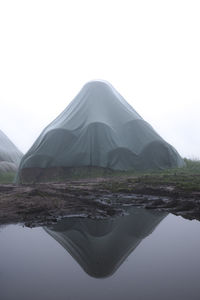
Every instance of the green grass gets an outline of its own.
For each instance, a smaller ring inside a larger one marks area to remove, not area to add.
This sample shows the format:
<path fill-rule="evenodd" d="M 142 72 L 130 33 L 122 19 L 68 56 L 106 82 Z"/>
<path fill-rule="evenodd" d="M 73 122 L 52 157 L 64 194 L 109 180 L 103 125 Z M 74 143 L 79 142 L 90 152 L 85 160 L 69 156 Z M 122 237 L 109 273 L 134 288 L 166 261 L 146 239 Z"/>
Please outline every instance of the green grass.
<path fill-rule="evenodd" d="M 189 191 L 199 191 L 200 189 L 200 160 L 193 160 L 184 158 L 185 164 L 185 166 L 181 168 L 176 168 L 161 170 L 157 171 L 147 172 L 138 176 L 136 180 L 136 182 L 145 184 L 160 185 L 168 185 L 175 186 L 180 189 L 182 190 Z"/>
<path fill-rule="evenodd" d="M 156 189 L 156 186 L 171 186 L 175 187 L 179 190 L 188 192 L 193 191 L 200 191 L 200 160 L 193 160 L 184 158 L 185 166 L 181 168 L 173 168 L 161 170 L 149 170 L 143 171 L 116 172 L 112 174 L 113 178 L 117 179 L 118 176 L 122 178 L 127 176 L 127 180 L 118 181 L 114 179 L 114 182 L 110 181 L 104 183 L 104 187 L 114 192 L 122 191 L 127 192 L 132 189 L 135 184 L 143 186 L 146 185 L 154 186 Z"/>
<path fill-rule="evenodd" d="M 108 185 L 106 182 L 105 185 L 109 188 L 112 184 L 112 190 L 114 191 L 122 188 L 128 191 L 132 184 L 138 183 L 139 184 L 148 184 L 156 186 L 163 185 L 168 185 L 175 186 L 181 190 L 192 191 L 200 191 L 200 160 L 193 160 L 184 158 L 185 166 L 181 168 L 174 168 L 162 170 L 131 171 L 117 171 L 107 170 L 103 168 L 74 168 L 65 177 L 65 173 L 51 178 L 51 180 L 46 180 L 47 182 L 51 181 L 56 182 L 66 182 L 67 180 L 96 178 L 99 177 L 108 178 Z M 15 173 L 10 172 L 8 173 L 0 173 L 0 184 L 4 184 L 13 183 L 15 177 Z M 122 184 L 118 182 L 118 178 L 122 178 L 126 179 L 127 176 L 127 180 L 123 180 Z M 114 179 L 114 182 L 109 182 L 109 178 Z"/>
<path fill-rule="evenodd" d="M 185 166 L 181 168 L 173 168 L 157 170 L 140 170 L 142 171 L 135 170 L 123 171 L 119 171 L 108 169 L 97 167 L 87 167 L 71 168 L 71 172 L 67 171 L 66 175 L 68 175 L 66 177 L 61 175 L 60 178 L 55 176 L 56 181 L 61 181 L 67 179 L 79 179 L 94 178 L 101 177 L 108 178 L 127 177 L 132 176 L 136 177 L 151 176 L 162 176 L 166 175 L 173 176 L 171 175 L 177 176 L 177 175 L 181 176 L 192 175 L 200 175 L 200 160 L 194 160 L 184 158 Z"/>
<path fill-rule="evenodd" d="M 16 173 L 12 172 L 1 173 L 0 171 L 0 184 L 6 184 L 13 183 Z"/>

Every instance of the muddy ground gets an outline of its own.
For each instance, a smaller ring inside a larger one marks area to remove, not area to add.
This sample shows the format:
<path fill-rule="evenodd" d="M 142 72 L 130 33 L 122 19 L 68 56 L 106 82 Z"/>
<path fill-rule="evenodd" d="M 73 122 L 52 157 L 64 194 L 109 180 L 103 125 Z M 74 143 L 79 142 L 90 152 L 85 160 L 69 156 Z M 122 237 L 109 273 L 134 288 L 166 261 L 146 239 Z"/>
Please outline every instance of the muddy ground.
<path fill-rule="evenodd" d="M 165 184 L 152 184 L 139 182 L 135 181 L 133 177 L 127 177 L 125 178 L 100 178 L 68 181 L 64 183 L 48 183 L 16 186 L 11 184 L 0 185 L 0 224 L 6 224 L 19 222 L 31 227 L 50 224 L 65 216 L 78 216 L 94 218 L 99 218 L 112 216 L 126 213 L 126 207 L 133 206 L 159 210 L 179 215 L 185 218 L 200 220 L 200 191 L 183 190 L 173 185 Z"/>

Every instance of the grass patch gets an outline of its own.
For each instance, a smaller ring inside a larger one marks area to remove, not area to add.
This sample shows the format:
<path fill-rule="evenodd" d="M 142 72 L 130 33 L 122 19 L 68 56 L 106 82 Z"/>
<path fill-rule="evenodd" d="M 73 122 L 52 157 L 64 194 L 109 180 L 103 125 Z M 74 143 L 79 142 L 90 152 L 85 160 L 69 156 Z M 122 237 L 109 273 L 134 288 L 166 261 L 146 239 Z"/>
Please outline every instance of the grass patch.
<path fill-rule="evenodd" d="M 136 181 L 139 182 L 146 184 L 159 185 L 170 185 L 175 186 L 180 189 L 182 190 L 191 191 L 199 191 L 200 189 L 200 161 L 198 160 L 192 160 L 184 158 L 185 164 L 185 166 L 181 168 L 175 168 L 156 171 L 153 171 L 149 173 L 143 174 L 138 176 Z"/>
<path fill-rule="evenodd" d="M 200 161 L 196 160 L 184 159 L 185 163 L 185 166 L 181 168 L 173 168 L 161 170 L 150 170 L 142 171 L 114 172 L 111 177 L 123 177 L 127 176 L 127 180 L 121 182 L 116 180 L 114 182 L 110 181 L 104 183 L 104 187 L 107 188 L 113 192 L 124 191 L 128 191 L 132 189 L 135 184 L 158 186 L 171 186 L 175 187 L 180 190 L 188 192 L 193 191 L 200 191 Z"/>
<path fill-rule="evenodd" d="M 48 168 L 44 169 L 40 168 L 26 169 L 22 170 L 22 176 L 25 180 L 25 183 L 50 182 L 65 182 L 69 180 L 86 179 L 92 179 L 100 177 L 107 179 L 101 186 L 107 188 L 111 191 L 117 191 L 120 189 L 124 189 L 127 191 L 132 189 L 134 184 L 148 184 L 156 186 L 165 185 L 174 186 L 182 190 L 191 191 L 200 190 L 200 160 L 185 159 L 185 166 L 181 168 L 173 168 L 161 170 L 150 170 L 140 171 L 136 170 L 124 171 L 118 171 L 97 167 L 85 167 L 67 168 L 63 167 L 53 168 Z M 11 182 L 14 177 L 7 178 L 7 182 Z M 24 180 L 20 181 L 23 183 Z"/>
<path fill-rule="evenodd" d="M 6 184 L 13 183 L 15 178 L 16 173 L 15 172 L 11 172 L 1 173 L 0 171 L 0 184 Z"/>

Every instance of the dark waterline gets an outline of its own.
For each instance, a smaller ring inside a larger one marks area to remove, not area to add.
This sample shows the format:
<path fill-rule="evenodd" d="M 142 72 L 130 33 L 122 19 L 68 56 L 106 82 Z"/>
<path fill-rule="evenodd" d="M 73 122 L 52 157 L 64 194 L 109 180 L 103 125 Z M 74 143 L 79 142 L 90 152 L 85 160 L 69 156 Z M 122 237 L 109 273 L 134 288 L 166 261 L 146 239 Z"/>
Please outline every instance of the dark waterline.
<path fill-rule="evenodd" d="M 130 210 L 130 215 L 103 220 L 93 220 L 81 218 L 72 218 L 63 220 L 55 225 L 44 228 L 26 228 L 19 225 L 11 225 L 0 228 L 0 299 L 5 300 L 47 300 L 55 300 L 126 299 L 144 300 L 148 299 L 195 300 L 199 299 L 200 287 L 199 283 L 200 273 L 200 223 L 196 221 L 188 221 L 183 218 L 143 209 L 134 208 Z"/>

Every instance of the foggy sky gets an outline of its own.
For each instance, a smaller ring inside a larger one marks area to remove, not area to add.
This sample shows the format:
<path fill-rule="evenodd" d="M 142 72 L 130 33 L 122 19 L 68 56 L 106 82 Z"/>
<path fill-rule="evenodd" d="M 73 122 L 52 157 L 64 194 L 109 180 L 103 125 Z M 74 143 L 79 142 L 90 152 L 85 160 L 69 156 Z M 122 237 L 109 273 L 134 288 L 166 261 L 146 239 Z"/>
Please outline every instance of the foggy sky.
<path fill-rule="evenodd" d="M 150 123 L 163 138 L 177 149 L 182 156 L 193 158 L 200 158 L 199 118 L 200 106 L 200 2 L 191 0 L 147 1 L 106 0 L 64 1 L 28 0 L 20 1 L 0 0 L 0 128 L 16 145 L 21 151 L 26 152 L 38 136 L 43 128 L 49 124 L 69 103 L 76 95 L 85 83 L 94 79 L 103 79 L 109 81 L 145 120 Z"/>

